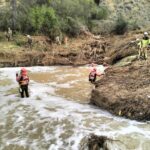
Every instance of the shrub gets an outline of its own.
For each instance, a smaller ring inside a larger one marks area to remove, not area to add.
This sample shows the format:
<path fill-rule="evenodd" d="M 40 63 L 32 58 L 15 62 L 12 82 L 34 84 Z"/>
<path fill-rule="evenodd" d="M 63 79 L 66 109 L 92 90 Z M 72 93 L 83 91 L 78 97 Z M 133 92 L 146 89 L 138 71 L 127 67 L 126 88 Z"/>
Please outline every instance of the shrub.
<path fill-rule="evenodd" d="M 140 29 L 140 26 L 138 22 L 134 20 L 131 20 L 128 25 L 129 30 L 135 30 Z"/>
<path fill-rule="evenodd" d="M 16 10 L 15 25 L 16 25 L 15 29 L 16 31 L 20 31 L 26 33 L 43 33 L 53 38 L 62 32 L 66 32 L 64 33 L 73 36 L 77 36 L 80 32 L 81 27 L 88 27 L 91 21 L 97 20 L 97 21 L 106 19 L 108 15 L 108 11 L 106 7 L 102 6 L 97 6 L 94 1 L 95 0 L 32 0 L 34 1 L 28 0 L 21 0 L 20 2 L 16 4 Z M 0 29 L 5 30 L 9 27 L 13 28 L 12 19 L 12 11 L 11 7 L 6 6 L 3 10 L 1 8 L 0 13 Z M 9 5 L 12 4 L 8 0 Z"/>
<path fill-rule="evenodd" d="M 119 17 L 116 23 L 116 25 L 114 31 L 116 34 L 121 35 L 125 33 L 128 29 L 128 23 L 123 17 Z"/>
<path fill-rule="evenodd" d="M 80 33 L 81 26 L 80 25 L 77 19 L 76 19 L 69 17 L 67 19 L 67 25 L 66 32 L 71 36 L 78 36 Z"/>
<path fill-rule="evenodd" d="M 36 32 L 44 32 L 44 33 L 49 35 L 50 36 L 54 36 L 50 34 L 54 34 L 54 30 L 55 32 L 58 27 L 59 29 L 59 24 L 53 8 L 43 5 L 42 7 L 38 6 L 35 7 L 31 9 L 29 16 L 30 19 L 28 20 L 30 21 L 33 28 Z"/>
<path fill-rule="evenodd" d="M 106 19 L 108 16 L 108 9 L 107 8 L 103 6 L 98 6 L 100 7 L 94 7 L 91 13 L 91 19 L 98 20 Z"/>
<path fill-rule="evenodd" d="M 89 22 L 89 19 L 91 19 L 91 13 L 93 9 L 93 8 L 97 7 L 93 0 L 66 0 L 60 1 L 62 0 L 59 0 L 55 1 L 51 1 L 50 3 L 51 7 L 53 7 L 54 8 L 56 12 L 59 17 L 60 29 L 67 34 L 71 35 L 72 36 L 77 36 L 80 32 L 81 25 L 82 26 L 87 26 Z"/>
<path fill-rule="evenodd" d="M 9 26 L 10 28 L 11 26 L 11 21 L 10 23 L 11 17 L 10 13 L 8 9 L 4 8 L 5 9 L 1 9 L 0 12 L 0 28 L 3 30 L 7 30 Z"/>
<path fill-rule="evenodd" d="M 113 21 L 109 20 L 105 20 L 97 21 L 99 20 L 94 20 L 92 21 L 91 21 L 89 25 L 90 25 L 89 28 L 92 33 L 97 34 L 103 34 L 101 35 L 105 34 L 108 34 L 112 32 L 114 30 L 115 24 Z"/>

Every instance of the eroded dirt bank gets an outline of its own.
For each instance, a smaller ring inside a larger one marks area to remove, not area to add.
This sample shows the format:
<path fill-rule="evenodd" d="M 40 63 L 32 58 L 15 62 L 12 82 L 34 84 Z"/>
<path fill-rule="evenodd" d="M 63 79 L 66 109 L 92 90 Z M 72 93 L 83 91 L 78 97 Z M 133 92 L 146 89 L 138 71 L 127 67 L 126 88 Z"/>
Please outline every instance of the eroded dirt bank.
<path fill-rule="evenodd" d="M 39 52 L 33 51 L 35 52 L 24 52 L 26 53 L 21 52 L 16 54 L 17 53 L 0 53 L 0 57 L 1 59 L 0 63 L 0 67 L 9 67 L 26 66 L 41 66 L 58 65 L 71 65 L 75 63 L 75 60 L 78 54 L 74 53 L 58 54 L 54 56 L 53 57 L 51 53 L 47 53 Z"/>
<path fill-rule="evenodd" d="M 80 37 L 76 39 L 69 39 L 68 43 L 66 44 L 57 45 L 55 42 L 51 43 L 48 41 L 47 37 L 40 36 L 36 36 L 34 37 L 33 38 L 33 42 L 32 49 L 27 46 L 26 40 L 23 36 L 21 40 L 20 41 L 19 37 L 14 37 L 14 39 L 13 40 L 9 42 L 5 41 L 0 41 L 0 67 L 6 67 L 27 66 L 37 66 L 62 65 L 83 65 L 89 63 L 93 61 L 99 62 L 103 62 L 104 56 L 106 52 L 104 51 L 107 47 L 106 41 L 100 38 L 98 39 L 93 38 L 89 37 Z M 16 45 L 19 43 L 23 44 L 21 45 Z"/>
<path fill-rule="evenodd" d="M 149 79 L 150 72 L 149 70 L 150 66 L 150 62 L 148 61 L 138 61 L 133 64 L 133 65 L 126 67 L 115 67 L 108 69 L 105 76 L 98 81 L 97 82 L 95 86 L 96 88 L 92 91 L 91 102 L 103 109 L 105 109 L 114 114 L 128 118 L 137 120 L 142 121 L 149 121 L 150 119 L 150 88 L 150 77 Z"/>
<path fill-rule="evenodd" d="M 137 35 L 139 34 L 135 35 L 115 36 L 113 36 L 109 35 L 104 37 L 102 36 L 82 36 L 78 38 L 74 39 L 69 39 L 67 44 L 66 45 L 62 43 L 61 45 L 57 45 L 56 43 L 50 43 L 47 37 L 41 36 L 36 36 L 31 38 L 33 38 L 33 42 L 32 49 L 29 48 L 26 42 L 26 38 L 22 36 L 16 36 L 13 40 L 9 42 L 5 40 L 0 41 L 0 67 L 5 67 L 28 66 L 34 66 L 63 65 L 82 65 L 93 62 L 93 61 L 99 64 L 106 62 L 110 64 L 114 64 L 125 57 L 137 54 L 137 51 L 133 42 L 133 44 L 130 42 L 136 39 L 134 38 L 138 36 L 141 34 Z"/>

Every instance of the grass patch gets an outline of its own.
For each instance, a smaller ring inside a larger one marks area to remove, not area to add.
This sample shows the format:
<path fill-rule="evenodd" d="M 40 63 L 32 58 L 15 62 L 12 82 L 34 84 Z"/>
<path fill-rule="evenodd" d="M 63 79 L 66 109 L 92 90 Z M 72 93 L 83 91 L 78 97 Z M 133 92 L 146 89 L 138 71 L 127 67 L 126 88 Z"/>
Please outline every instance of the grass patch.
<path fill-rule="evenodd" d="M 19 45 L 18 47 L 14 42 L 9 42 L 3 41 L 5 42 L 0 42 L 0 52 L 10 52 L 15 51 L 19 49 Z"/>

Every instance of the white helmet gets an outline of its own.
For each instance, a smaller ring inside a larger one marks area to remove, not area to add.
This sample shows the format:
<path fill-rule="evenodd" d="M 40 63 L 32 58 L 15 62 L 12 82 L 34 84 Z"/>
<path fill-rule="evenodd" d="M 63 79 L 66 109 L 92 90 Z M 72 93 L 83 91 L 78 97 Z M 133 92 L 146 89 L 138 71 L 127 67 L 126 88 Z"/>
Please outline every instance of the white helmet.
<path fill-rule="evenodd" d="M 28 35 L 27 34 L 27 38 L 30 38 L 32 36 Z"/>
<path fill-rule="evenodd" d="M 148 32 L 144 32 L 144 35 L 148 35 Z"/>

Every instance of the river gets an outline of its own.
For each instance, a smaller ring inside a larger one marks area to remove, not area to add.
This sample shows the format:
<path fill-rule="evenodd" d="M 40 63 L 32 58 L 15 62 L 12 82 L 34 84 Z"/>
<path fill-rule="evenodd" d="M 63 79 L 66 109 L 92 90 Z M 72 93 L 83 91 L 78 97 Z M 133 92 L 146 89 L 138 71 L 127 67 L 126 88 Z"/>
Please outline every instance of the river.
<path fill-rule="evenodd" d="M 15 75 L 21 68 L 1 68 L 0 71 L 0 150 L 80 150 L 80 146 L 84 138 L 93 133 L 97 135 L 103 135 L 125 144 L 125 148 L 121 148 L 121 150 L 125 149 L 128 150 L 150 150 L 150 126 L 149 122 L 143 123 L 114 116 L 107 112 L 89 104 L 90 94 L 93 87 L 88 81 L 88 69 L 86 66 L 82 67 L 61 67 L 29 67 L 27 68 L 30 78 L 30 86 L 29 84 L 30 97 L 28 98 L 21 99 L 18 90 L 18 85 L 15 79 Z M 120 150 L 117 148 L 112 146 L 112 150 Z"/>

